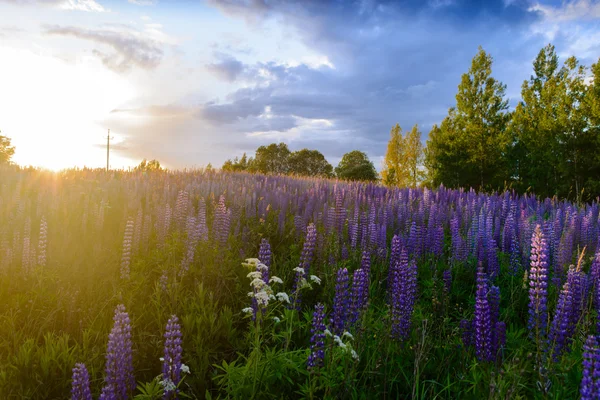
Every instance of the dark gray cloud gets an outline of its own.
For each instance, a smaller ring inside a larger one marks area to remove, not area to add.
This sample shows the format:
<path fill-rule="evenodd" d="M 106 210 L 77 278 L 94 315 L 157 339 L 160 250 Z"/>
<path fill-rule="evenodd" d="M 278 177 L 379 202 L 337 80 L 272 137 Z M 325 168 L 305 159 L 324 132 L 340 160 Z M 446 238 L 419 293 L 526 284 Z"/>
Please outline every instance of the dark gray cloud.
<path fill-rule="evenodd" d="M 160 44 L 150 39 L 145 38 L 140 34 L 135 34 L 129 31 L 118 31 L 103 29 L 94 30 L 70 26 L 45 26 L 45 34 L 54 35 L 70 36 L 104 45 L 112 49 L 112 52 L 106 53 L 104 50 L 94 49 L 93 53 L 97 55 L 107 67 L 118 72 L 126 72 L 134 66 L 146 69 L 152 69 L 158 66 L 163 56 L 163 51 Z"/>

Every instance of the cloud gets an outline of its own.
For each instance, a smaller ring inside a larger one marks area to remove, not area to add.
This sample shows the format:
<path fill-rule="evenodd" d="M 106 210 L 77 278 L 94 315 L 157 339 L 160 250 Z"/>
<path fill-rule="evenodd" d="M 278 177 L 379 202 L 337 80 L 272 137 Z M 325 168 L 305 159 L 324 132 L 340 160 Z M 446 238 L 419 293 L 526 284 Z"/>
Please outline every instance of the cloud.
<path fill-rule="evenodd" d="M 43 5 L 55 7 L 67 10 L 73 10 L 89 12 L 103 12 L 107 11 L 104 7 L 94 0 L 0 0 L 0 3 L 3 2 L 20 5 Z"/>
<path fill-rule="evenodd" d="M 565 2 L 559 7 L 554 7 L 550 5 L 544 5 L 540 3 L 533 4 L 529 9 L 540 13 L 546 21 L 553 22 L 563 22 L 577 20 L 585 20 L 600 19 L 600 3 L 587 0 L 577 0 Z"/>
<path fill-rule="evenodd" d="M 226 81 L 231 82 L 235 81 L 240 74 L 244 71 L 244 65 L 238 60 L 233 57 L 224 54 L 218 53 L 217 57 L 220 61 L 206 65 L 207 70 L 213 74 L 217 77 Z"/>
<path fill-rule="evenodd" d="M 129 3 L 134 4 L 140 6 L 152 6 L 157 4 L 158 0 L 128 0 Z"/>
<path fill-rule="evenodd" d="M 45 33 L 52 35 L 72 36 L 80 39 L 87 40 L 110 47 L 113 51 L 109 54 L 102 50 L 94 49 L 93 53 L 98 56 L 107 67 L 118 72 L 125 72 L 135 66 L 145 69 L 152 69 L 158 66 L 163 56 L 163 51 L 159 43 L 153 40 L 147 38 L 138 32 L 128 31 L 120 31 L 105 29 L 95 30 L 69 26 L 64 27 L 58 26 L 45 26 Z"/>

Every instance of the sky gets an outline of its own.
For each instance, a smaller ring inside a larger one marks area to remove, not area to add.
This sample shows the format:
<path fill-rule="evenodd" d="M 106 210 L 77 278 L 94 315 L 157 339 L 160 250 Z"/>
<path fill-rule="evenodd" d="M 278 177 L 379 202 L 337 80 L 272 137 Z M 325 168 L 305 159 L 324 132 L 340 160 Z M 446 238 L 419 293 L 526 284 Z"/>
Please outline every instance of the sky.
<path fill-rule="evenodd" d="M 493 57 L 492 75 L 507 85 L 506 94 L 512 108 L 519 102 L 521 84 L 532 75 L 532 61 L 543 46 L 552 42 L 562 62 L 571 55 L 588 67 L 600 58 L 600 2 L 589 0 L 555 1 L 504 0 L 356 0 L 0 0 L 0 131 L 16 145 L 15 163 L 58 169 L 76 166 L 101 167 L 106 165 L 106 135 L 111 129 L 111 168 L 126 168 L 138 164 L 142 158 L 156 159 L 169 168 L 219 167 L 227 159 L 253 152 L 258 146 L 283 141 L 292 151 L 307 148 L 320 150 L 335 167 L 344 153 L 356 149 L 366 152 L 379 170 L 392 126 L 398 123 L 406 131 L 417 123 L 425 140 L 433 124 L 439 124 L 454 104 L 458 85 L 480 46 Z"/>

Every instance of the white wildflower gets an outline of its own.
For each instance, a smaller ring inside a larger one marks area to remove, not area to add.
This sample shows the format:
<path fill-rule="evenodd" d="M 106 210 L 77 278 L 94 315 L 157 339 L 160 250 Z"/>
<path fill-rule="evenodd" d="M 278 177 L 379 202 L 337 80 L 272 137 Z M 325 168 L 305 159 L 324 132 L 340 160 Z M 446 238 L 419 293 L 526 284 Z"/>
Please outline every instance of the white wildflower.
<path fill-rule="evenodd" d="M 248 292 L 248 297 L 252 297 L 250 298 L 254 297 L 254 292 Z"/>
<path fill-rule="evenodd" d="M 311 275 L 310 277 L 311 281 L 317 284 L 320 284 L 321 283 L 321 279 L 315 275 Z"/>
<path fill-rule="evenodd" d="M 293 269 L 294 271 L 303 275 L 304 275 L 305 271 L 304 268 L 300 267 L 297 267 Z"/>
<path fill-rule="evenodd" d="M 247 278 L 253 279 L 257 279 L 262 277 L 262 273 L 258 271 L 253 271 L 247 274 Z"/>
<path fill-rule="evenodd" d="M 160 357 L 159 360 L 159 361 L 164 362 L 164 357 Z"/>
<path fill-rule="evenodd" d="M 253 312 L 253 308 L 251 307 L 247 307 L 243 309 L 242 308 L 242 312 L 248 314 L 254 313 Z"/>
<path fill-rule="evenodd" d="M 256 258 L 250 258 L 245 260 L 247 261 L 244 263 L 241 265 L 249 269 L 255 269 L 257 264 L 261 263 L 260 262 L 260 260 Z"/>
<path fill-rule="evenodd" d="M 348 349 L 347 348 L 347 345 L 341 340 L 339 336 L 335 335 L 334 338 L 334 342 L 340 347 L 344 350 Z"/>
<path fill-rule="evenodd" d="M 325 329 L 324 334 L 327 336 L 332 336 L 332 333 L 328 330 L 330 329 Z"/>
<path fill-rule="evenodd" d="M 351 355 L 354 359 L 358 361 L 359 360 L 359 356 L 358 355 L 354 349 L 351 349 L 350 354 L 351 352 Z"/>
<path fill-rule="evenodd" d="M 290 300 L 288 294 L 284 292 L 280 292 L 276 294 L 277 299 L 281 302 L 285 302 L 290 303 Z"/>
<path fill-rule="evenodd" d="M 278 278 L 280 277 L 274 276 L 270 278 L 269 283 L 274 283 L 283 284 L 283 283 L 282 279 Z"/>
<path fill-rule="evenodd" d="M 275 316 L 271 318 L 273 319 L 273 320 L 276 324 L 281 322 L 280 318 Z"/>
<path fill-rule="evenodd" d="M 176 386 L 171 379 L 167 378 L 162 380 L 158 383 L 162 386 L 163 386 L 165 392 L 170 392 L 175 390 L 176 388 Z"/>
<path fill-rule="evenodd" d="M 302 278 L 299 283 L 300 290 L 301 289 L 306 289 L 304 288 L 312 289 L 312 287 L 308 281 L 304 278 Z"/>
<path fill-rule="evenodd" d="M 268 293 L 264 291 L 259 291 L 261 292 L 256 293 L 255 298 L 260 306 L 267 306 L 269 302 L 269 295 Z"/>
<path fill-rule="evenodd" d="M 190 374 L 190 370 L 189 366 L 186 366 L 188 365 L 182 363 L 180 367 L 180 369 L 183 373 Z"/>
<path fill-rule="evenodd" d="M 353 340 L 354 339 L 352 335 L 352 334 L 347 331 L 344 331 L 343 336 L 342 334 L 342 339 L 343 337 L 347 337 L 351 340 Z"/>
<path fill-rule="evenodd" d="M 269 300 L 275 300 L 276 298 L 273 294 L 269 294 Z"/>
<path fill-rule="evenodd" d="M 266 284 L 263 280 L 259 278 L 256 278 L 251 281 L 250 286 L 252 286 L 258 290 L 265 286 Z"/>
<path fill-rule="evenodd" d="M 259 263 L 256 267 L 258 271 L 267 270 L 268 270 L 268 268 L 265 264 L 261 263 Z"/>

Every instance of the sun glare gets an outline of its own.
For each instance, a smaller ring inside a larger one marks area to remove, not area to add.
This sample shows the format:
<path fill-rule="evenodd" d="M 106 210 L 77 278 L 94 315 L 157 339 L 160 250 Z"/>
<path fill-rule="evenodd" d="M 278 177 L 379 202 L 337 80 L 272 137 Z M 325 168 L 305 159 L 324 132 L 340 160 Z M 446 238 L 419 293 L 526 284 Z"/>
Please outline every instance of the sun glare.
<path fill-rule="evenodd" d="M 76 166 L 100 167 L 105 165 L 105 150 L 97 146 L 104 143 L 108 126 L 102 123 L 111 111 L 134 97 L 133 87 L 122 77 L 105 69 L 95 58 L 83 56 L 74 62 L 67 62 L 52 56 L 37 54 L 27 50 L 0 48 L 3 72 L 0 76 L 2 123 L 0 127 L 2 134 L 10 137 L 17 150 L 13 160 L 22 165 L 31 165 L 56 170 Z M 129 164 L 128 160 L 115 157 L 118 166 Z"/>

